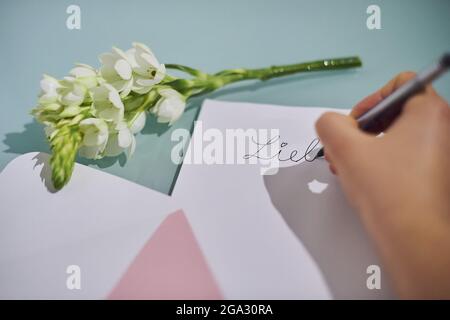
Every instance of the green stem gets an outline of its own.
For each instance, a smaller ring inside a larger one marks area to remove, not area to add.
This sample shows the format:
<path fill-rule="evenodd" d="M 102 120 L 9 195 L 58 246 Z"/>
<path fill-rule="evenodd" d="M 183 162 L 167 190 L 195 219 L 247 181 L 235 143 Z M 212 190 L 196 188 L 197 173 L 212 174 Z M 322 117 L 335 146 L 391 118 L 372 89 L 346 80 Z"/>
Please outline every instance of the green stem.
<path fill-rule="evenodd" d="M 347 69 L 351 68 L 360 67 L 362 63 L 359 57 L 344 57 L 346 58 L 327 59 L 295 64 L 288 65 L 274 66 L 268 68 L 248 70 L 248 76 L 251 79 L 257 78 L 261 80 L 267 80 L 273 78 L 289 75 L 302 72 L 324 71 L 342 69 Z"/>
<path fill-rule="evenodd" d="M 346 69 L 358 67 L 362 65 L 360 58 L 355 56 L 356 57 L 349 57 L 319 60 L 296 64 L 283 65 L 257 69 L 234 69 L 224 70 L 213 75 L 209 75 L 207 79 L 199 79 L 195 84 L 194 89 L 198 88 L 200 89 L 189 96 L 195 96 L 216 90 L 226 85 L 236 82 L 247 80 L 258 79 L 263 81 L 279 77 L 306 72 L 325 71 L 341 69 Z"/>
<path fill-rule="evenodd" d="M 186 66 L 178 64 L 167 64 L 164 66 L 168 69 L 175 69 L 186 73 L 199 78 L 204 78 L 208 75 L 199 70 Z"/>

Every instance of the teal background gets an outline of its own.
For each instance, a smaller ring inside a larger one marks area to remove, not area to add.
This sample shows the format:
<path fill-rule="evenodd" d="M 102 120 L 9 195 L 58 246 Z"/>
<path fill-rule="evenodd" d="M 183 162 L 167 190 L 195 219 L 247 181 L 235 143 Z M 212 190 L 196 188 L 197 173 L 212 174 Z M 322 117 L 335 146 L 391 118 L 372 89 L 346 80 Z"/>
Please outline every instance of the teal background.
<path fill-rule="evenodd" d="M 136 0 L 118 1 L 36 1 L 0 0 L 0 170 L 11 160 L 21 154 L 33 151 L 49 151 L 41 126 L 34 122 L 29 112 L 36 102 L 41 74 L 47 73 L 56 77 L 63 77 L 76 61 L 98 66 L 97 54 L 108 51 L 113 45 L 126 49 L 135 41 L 144 42 L 152 48 L 162 63 L 180 63 L 213 72 L 232 67 L 256 67 L 299 62 L 321 58 L 358 55 L 362 58 L 364 66 L 358 70 L 293 76 L 264 83 L 251 82 L 238 84 L 208 96 L 214 99 L 288 105 L 297 105 L 350 108 L 359 100 L 381 86 L 397 73 L 404 70 L 419 70 L 450 48 L 450 0 L 421 1 L 405 0 L 376 1 L 352 0 L 340 1 L 242 0 L 140 1 Z M 81 162 L 165 193 L 170 192 L 178 168 L 170 160 L 171 143 L 170 134 L 176 127 L 191 128 L 202 100 L 198 99 L 191 102 L 182 118 L 170 128 L 151 119 L 138 137 L 137 153 L 127 162 L 124 155 L 95 162 L 79 159 Z M 366 9 L 371 3 L 381 6 L 382 30 L 368 30 L 366 26 Z M 67 30 L 66 25 L 66 9 L 71 3 L 81 6 L 81 30 Z M 435 83 L 435 87 L 449 102 L 450 98 L 450 76 L 446 75 Z"/>

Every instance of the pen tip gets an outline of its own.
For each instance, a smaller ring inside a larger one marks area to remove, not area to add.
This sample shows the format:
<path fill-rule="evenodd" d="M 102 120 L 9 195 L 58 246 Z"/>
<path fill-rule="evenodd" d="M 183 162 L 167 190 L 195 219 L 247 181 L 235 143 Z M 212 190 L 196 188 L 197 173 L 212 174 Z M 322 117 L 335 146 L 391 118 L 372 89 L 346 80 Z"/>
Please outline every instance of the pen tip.
<path fill-rule="evenodd" d="M 313 158 L 316 159 L 324 156 L 324 150 L 322 147 L 317 153 L 315 157 Z"/>
<path fill-rule="evenodd" d="M 446 67 L 450 67 L 450 52 L 448 52 L 444 54 L 441 60 L 442 64 Z"/>

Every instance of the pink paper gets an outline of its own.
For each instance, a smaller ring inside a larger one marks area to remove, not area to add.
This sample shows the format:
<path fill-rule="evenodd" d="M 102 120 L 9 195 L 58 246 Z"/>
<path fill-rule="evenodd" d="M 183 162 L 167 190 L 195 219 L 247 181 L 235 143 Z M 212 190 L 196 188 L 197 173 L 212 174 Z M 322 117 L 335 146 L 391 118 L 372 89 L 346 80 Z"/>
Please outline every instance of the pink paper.
<path fill-rule="evenodd" d="M 221 292 L 208 266 L 184 213 L 180 210 L 170 215 L 158 228 L 132 263 L 111 293 L 108 299 L 223 299 Z"/>

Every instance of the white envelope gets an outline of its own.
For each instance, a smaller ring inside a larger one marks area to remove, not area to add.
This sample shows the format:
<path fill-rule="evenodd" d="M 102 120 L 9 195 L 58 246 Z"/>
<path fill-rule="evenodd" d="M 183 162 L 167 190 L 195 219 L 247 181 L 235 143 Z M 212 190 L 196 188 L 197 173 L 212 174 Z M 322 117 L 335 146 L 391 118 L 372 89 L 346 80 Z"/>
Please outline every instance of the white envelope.
<path fill-rule="evenodd" d="M 180 208 L 169 196 L 168 196 L 112 175 L 76 163 L 71 182 L 62 190 L 55 192 L 49 185 L 49 155 L 41 153 L 28 153 L 13 160 L 0 174 L 0 298 L 8 299 L 21 298 L 68 298 L 72 299 L 101 298 L 106 297 L 130 263 L 166 216 Z M 72 265 L 79 266 L 81 273 L 81 290 L 70 290 L 65 283 L 71 274 L 67 272 L 67 268 Z"/>

